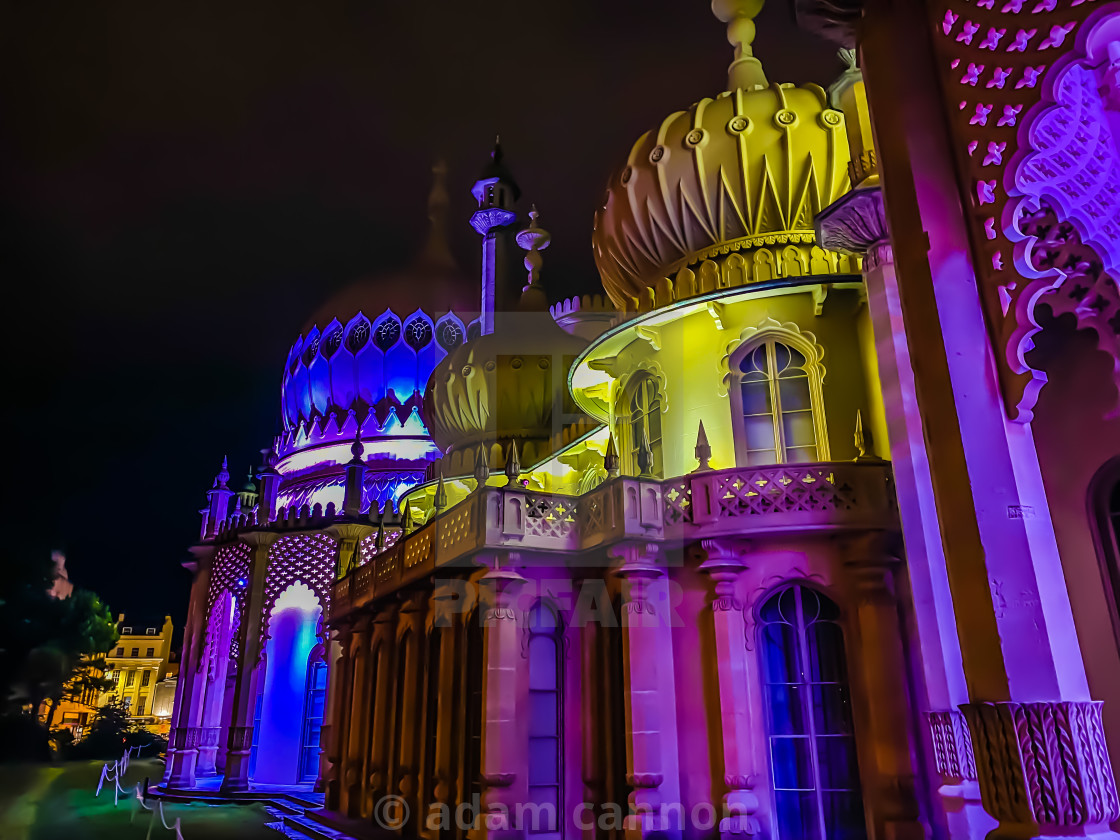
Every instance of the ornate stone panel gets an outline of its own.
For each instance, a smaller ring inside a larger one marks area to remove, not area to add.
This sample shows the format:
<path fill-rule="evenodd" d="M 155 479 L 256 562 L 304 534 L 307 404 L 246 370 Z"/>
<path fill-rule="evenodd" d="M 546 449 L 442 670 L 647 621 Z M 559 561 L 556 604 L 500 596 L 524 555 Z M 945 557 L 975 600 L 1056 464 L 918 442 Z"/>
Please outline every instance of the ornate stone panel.
<path fill-rule="evenodd" d="M 267 637 L 270 614 L 277 597 L 292 584 L 298 581 L 303 583 L 313 591 L 322 605 L 324 617 L 329 614 L 334 573 L 335 551 L 334 541 L 324 533 L 291 535 L 281 538 L 271 547 L 262 608 L 261 635 L 262 644 Z"/>
<path fill-rule="evenodd" d="M 250 548 L 242 543 L 232 543 L 220 547 L 215 554 L 211 574 L 207 603 L 207 632 L 206 647 L 207 655 L 199 658 L 200 667 L 209 660 L 209 648 L 213 642 L 214 626 L 212 609 L 219 596 L 225 590 L 234 596 L 235 608 L 232 632 L 231 656 L 237 658 L 239 651 L 239 628 L 243 617 L 245 600 L 242 594 L 248 584 Z"/>
<path fill-rule="evenodd" d="M 944 80 L 944 105 L 958 162 L 958 175 L 982 296 L 1000 367 L 1005 400 L 1011 417 L 1027 423 L 1046 376 L 1025 362 L 1031 334 L 1038 330 L 1034 309 L 1051 290 L 1040 287 L 1027 257 L 1021 220 L 1048 205 L 1061 221 L 1069 221 L 1107 268 L 1120 254 L 1120 155 L 1105 111 L 1108 90 L 1098 82 L 1093 67 L 1106 58 L 1099 25 L 1118 8 L 1079 0 L 936 0 L 929 5 L 938 73 Z M 1101 346 L 1113 353 L 1115 341 L 1112 337 Z M 1062 279 L 1051 273 L 1052 286 Z"/>

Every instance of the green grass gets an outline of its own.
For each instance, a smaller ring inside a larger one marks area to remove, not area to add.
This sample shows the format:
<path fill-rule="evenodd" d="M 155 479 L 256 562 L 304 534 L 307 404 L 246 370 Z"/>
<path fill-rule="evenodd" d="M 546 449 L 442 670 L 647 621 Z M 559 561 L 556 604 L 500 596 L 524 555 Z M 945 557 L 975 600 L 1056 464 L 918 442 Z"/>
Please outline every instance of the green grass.
<path fill-rule="evenodd" d="M 103 763 L 83 761 L 54 764 L 0 765 L 0 840 L 145 840 L 151 818 L 150 812 L 139 810 L 130 824 L 135 809 L 132 797 L 122 794 L 117 808 L 113 803 L 113 785 L 107 782 L 98 798 L 94 794 Z M 263 823 L 273 821 L 261 804 L 241 805 L 226 804 L 220 805 L 165 803 L 164 814 L 169 826 L 179 817 L 184 840 L 281 840 L 282 835 L 265 828 Z M 163 775 L 163 765 L 153 760 L 133 760 L 120 785 L 130 791 L 147 776 L 154 785 Z M 164 840 L 175 835 L 162 827 L 157 816 L 151 840 Z"/>

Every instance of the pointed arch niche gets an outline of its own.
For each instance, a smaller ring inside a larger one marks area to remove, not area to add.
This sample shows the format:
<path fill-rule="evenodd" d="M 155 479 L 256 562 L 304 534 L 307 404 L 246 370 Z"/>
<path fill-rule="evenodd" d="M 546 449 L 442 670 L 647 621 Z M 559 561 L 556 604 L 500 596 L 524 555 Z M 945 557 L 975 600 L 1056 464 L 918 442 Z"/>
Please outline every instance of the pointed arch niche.
<path fill-rule="evenodd" d="M 824 351 L 812 333 L 801 330 L 796 324 L 767 319 L 757 326 L 745 329 L 729 344 L 720 364 L 722 375 L 722 394 L 729 396 L 737 464 L 741 466 L 758 466 L 775 464 L 829 461 L 829 449 L 823 397 Z"/>
<path fill-rule="evenodd" d="M 310 587 L 298 580 L 287 587 L 277 598 L 271 611 L 263 659 L 264 668 L 261 713 L 255 736 L 257 748 L 253 782 L 272 784 L 295 784 L 300 783 L 304 749 L 305 717 L 307 713 L 308 681 L 312 675 L 311 662 L 313 652 L 323 653 L 319 638 L 319 627 L 323 612 L 321 602 Z"/>

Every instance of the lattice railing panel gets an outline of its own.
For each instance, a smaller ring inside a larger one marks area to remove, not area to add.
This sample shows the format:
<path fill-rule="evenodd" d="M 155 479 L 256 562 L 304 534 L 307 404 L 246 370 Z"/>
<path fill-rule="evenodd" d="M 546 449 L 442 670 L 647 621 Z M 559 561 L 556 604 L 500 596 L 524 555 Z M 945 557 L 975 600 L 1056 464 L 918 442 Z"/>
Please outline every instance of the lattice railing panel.
<path fill-rule="evenodd" d="M 576 501 L 574 497 L 560 496 L 544 496 L 528 495 L 525 501 L 525 533 L 536 536 L 561 538 L 570 535 L 574 531 L 576 520 Z"/>
<path fill-rule="evenodd" d="M 814 467 L 805 469 L 789 468 L 776 468 L 737 471 L 716 481 L 716 494 L 722 515 L 730 517 L 747 515 L 799 512 L 814 512 L 851 509 L 856 503 L 853 488 L 846 483 L 836 483 L 834 472 L 827 468 Z"/>

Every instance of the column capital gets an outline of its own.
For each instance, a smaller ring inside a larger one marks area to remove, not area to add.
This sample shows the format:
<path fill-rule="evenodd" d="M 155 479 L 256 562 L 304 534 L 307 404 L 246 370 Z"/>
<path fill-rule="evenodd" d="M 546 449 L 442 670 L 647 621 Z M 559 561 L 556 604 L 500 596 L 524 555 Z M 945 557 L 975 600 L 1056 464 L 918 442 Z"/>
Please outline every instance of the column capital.
<path fill-rule="evenodd" d="M 246 545 L 253 550 L 271 546 L 280 536 L 279 533 L 271 531 L 253 531 L 238 535 L 238 541 Z"/>
<path fill-rule="evenodd" d="M 821 211 L 814 219 L 818 244 L 823 248 L 847 253 L 866 254 L 879 243 L 890 243 L 881 188 L 875 186 L 854 189 Z"/>
<path fill-rule="evenodd" d="M 748 541 L 702 539 L 701 546 L 706 558 L 699 566 L 700 570 L 708 574 L 713 581 L 715 597 L 712 602 L 713 611 L 738 610 L 742 606 L 734 596 L 734 582 L 747 567 L 744 556 L 749 546 Z"/>
<path fill-rule="evenodd" d="M 623 542 L 610 548 L 608 552 L 610 556 L 618 560 L 611 572 L 624 579 L 646 578 L 651 579 L 659 577 L 664 573 L 663 567 L 658 562 L 659 545 L 655 543 L 633 542 Z"/>

